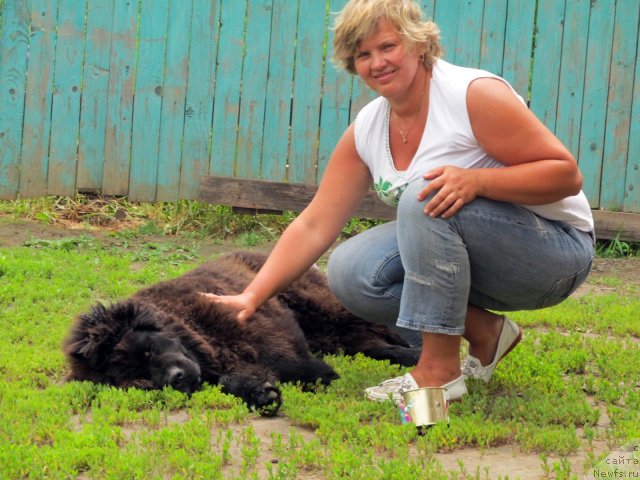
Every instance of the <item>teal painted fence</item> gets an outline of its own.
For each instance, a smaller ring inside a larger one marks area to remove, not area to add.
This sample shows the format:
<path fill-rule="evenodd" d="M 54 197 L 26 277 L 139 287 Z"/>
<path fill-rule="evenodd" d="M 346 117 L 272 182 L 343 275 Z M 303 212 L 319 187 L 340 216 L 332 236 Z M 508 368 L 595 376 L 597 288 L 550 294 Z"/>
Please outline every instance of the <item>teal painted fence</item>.
<path fill-rule="evenodd" d="M 93 191 L 109 195 L 128 195 L 131 200 L 166 201 L 197 197 L 200 176 L 207 174 L 312 184 L 318 182 L 336 140 L 355 114 L 372 96 L 359 80 L 336 70 L 330 62 L 332 13 L 340 9 L 346 0 L 0 0 L 0 198 L 10 199 Z M 440 25 L 447 60 L 463 65 L 486 68 L 507 78 L 530 103 L 532 110 L 572 149 L 585 176 L 584 188 L 593 208 L 640 213 L 640 64 L 638 58 L 639 0 L 422 0 L 423 10 Z"/>

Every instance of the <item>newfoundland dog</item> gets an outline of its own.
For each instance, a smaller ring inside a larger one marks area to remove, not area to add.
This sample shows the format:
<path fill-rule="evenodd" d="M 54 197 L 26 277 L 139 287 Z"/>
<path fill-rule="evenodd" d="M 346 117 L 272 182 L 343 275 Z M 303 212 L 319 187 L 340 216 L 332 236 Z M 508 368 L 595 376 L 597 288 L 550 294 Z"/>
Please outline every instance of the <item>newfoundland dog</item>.
<path fill-rule="evenodd" d="M 265 261 L 264 255 L 242 251 L 223 256 L 171 280 L 155 284 L 136 293 L 128 299 L 108 306 L 96 305 L 87 313 L 79 316 L 63 345 L 72 371 L 67 379 L 158 390 L 167 386 L 191 394 L 205 383 L 221 385 L 223 391 L 242 398 L 248 405 L 266 415 L 276 414 L 282 399 L 276 382 L 297 382 L 310 387 L 317 383 L 327 384 L 339 376 L 328 364 L 312 354 L 362 353 L 375 359 L 386 359 L 401 365 L 412 366 L 418 362 L 419 349 L 409 348 L 404 341 L 386 327 L 368 322 L 347 312 L 330 292 L 324 275 L 318 269 L 311 269 L 287 289 L 267 302 L 244 324 L 238 324 L 233 310 L 205 299 L 198 293 L 232 294 L 241 292 Z"/>

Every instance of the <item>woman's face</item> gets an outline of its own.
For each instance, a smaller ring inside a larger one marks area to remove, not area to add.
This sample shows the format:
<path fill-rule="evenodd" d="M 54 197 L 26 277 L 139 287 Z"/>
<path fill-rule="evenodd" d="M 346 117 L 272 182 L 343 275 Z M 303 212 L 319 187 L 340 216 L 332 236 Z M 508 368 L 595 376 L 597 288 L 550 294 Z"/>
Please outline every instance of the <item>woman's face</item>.
<path fill-rule="evenodd" d="M 378 23 L 376 32 L 359 42 L 355 56 L 354 63 L 356 71 L 371 89 L 388 99 L 398 98 L 406 94 L 415 77 L 418 68 L 422 66 L 418 53 L 414 50 L 407 49 L 394 25 L 386 19 L 381 19 Z"/>

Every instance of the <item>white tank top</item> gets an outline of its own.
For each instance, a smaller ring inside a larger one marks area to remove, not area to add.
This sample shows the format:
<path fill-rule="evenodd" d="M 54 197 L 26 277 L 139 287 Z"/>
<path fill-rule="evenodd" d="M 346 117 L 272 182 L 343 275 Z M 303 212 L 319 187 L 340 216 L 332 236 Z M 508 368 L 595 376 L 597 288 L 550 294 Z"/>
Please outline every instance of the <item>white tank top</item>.
<path fill-rule="evenodd" d="M 504 79 L 486 71 L 455 66 L 439 58 L 434 65 L 430 84 L 428 117 L 422 138 L 416 153 L 405 171 L 399 171 L 394 166 L 389 143 L 389 129 L 390 107 L 385 97 L 378 97 L 363 108 L 356 117 L 354 128 L 356 148 L 359 155 L 371 172 L 376 192 L 385 203 L 395 207 L 408 183 L 421 177 L 428 171 L 438 166 L 451 165 L 463 168 L 499 168 L 505 166 L 490 157 L 480 146 L 473 133 L 467 109 L 466 99 L 468 86 L 473 80 L 484 77 L 497 78 L 509 85 L 513 92 L 524 102 Z M 593 222 L 591 210 L 585 195 L 581 193 L 550 204 L 530 206 L 522 205 L 537 214 L 548 219 L 564 221 L 583 231 L 593 231 Z"/>

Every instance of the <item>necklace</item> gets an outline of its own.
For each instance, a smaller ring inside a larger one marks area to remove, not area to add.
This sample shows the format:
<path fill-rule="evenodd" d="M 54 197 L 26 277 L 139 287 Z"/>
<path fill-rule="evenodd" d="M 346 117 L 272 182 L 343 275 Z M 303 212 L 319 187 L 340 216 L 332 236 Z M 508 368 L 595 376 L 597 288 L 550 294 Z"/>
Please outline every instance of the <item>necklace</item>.
<path fill-rule="evenodd" d="M 392 109 L 393 114 L 400 134 L 404 145 L 408 142 L 408 136 L 411 131 L 415 125 L 416 121 L 422 105 L 426 90 L 426 86 L 422 91 L 422 93 L 418 107 L 413 115 L 411 123 L 409 127 L 405 133 L 401 126 L 399 118 L 394 110 Z"/>

